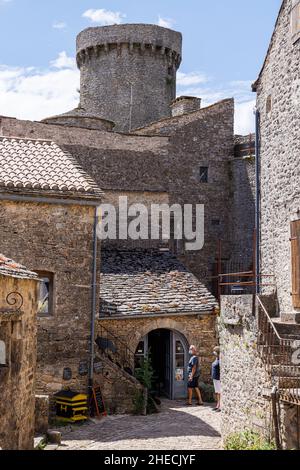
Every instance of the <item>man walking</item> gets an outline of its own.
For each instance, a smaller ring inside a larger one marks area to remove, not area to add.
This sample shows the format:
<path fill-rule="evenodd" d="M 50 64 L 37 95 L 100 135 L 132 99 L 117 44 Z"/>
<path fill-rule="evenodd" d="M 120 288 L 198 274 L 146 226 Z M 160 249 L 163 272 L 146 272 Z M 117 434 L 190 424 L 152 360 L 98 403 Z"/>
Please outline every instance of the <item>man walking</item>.
<path fill-rule="evenodd" d="M 203 407 L 203 402 L 200 391 L 199 386 L 200 370 L 199 359 L 197 353 L 196 347 L 193 345 L 191 345 L 189 351 L 190 358 L 188 366 L 188 372 L 189 376 L 188 381 L 188 406 L 192 406 L 193 391 L 194 389 L 198 400 L 198 405 Z"/>

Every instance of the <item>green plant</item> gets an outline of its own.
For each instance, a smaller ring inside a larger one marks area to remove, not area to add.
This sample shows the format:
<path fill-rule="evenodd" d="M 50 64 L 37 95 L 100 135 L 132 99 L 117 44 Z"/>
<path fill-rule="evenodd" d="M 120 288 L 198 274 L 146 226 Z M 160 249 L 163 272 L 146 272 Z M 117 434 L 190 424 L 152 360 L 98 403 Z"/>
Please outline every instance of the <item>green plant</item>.
<path fill-rule="evenodd" d="M 150 356 L 145 356 L 145 357 L 142 362 L 140 368 L 136 369 L 135 376 L 146 389 L 151 389 L 153 380 L 154 372 L 152 365 L 152 362 Z"/>
<path fill-rule="evenodd" d="M 213 403 L 216 401 L 215 397 L 214 388 L 213 386 L 209 384 L 205 384 L 204 382 L 200 382 L 199 386 L 201 393 L 203 401 L 207 403 Z"/>
<path fill-rule="evenodd" d="M 40 451 L 44 450 L 47 445 L 47 441 L 45 437 L 44 440 L 43 438 L 35 448 L 35 450 L 39 450 Z"/>
<path fill-rule="evenodd" d="M 143 391 L 139 390 L 137 390 L 134 395 L 133 400 L 133 404 L 134 408 L 133 413 L 135 415 L 139 415 L 143 414 L 145 404 L 144 401 L 144 396 Z"/>
<path fill-rule="evenodd" d="M 151 414 L 157 412 L 157 408 L 153 399 L 150 395 L 149 390 L 151 390 L 153 381 L 154 372 L 150 355 L 147 355 L 143 360 L 140 367 L 135 371 L 135 376 L 144 387 L 144 393 L 142 393 L 142 398 L 138 396 L 134 396 L 134 407 L 137 412 L 136 414 Z M 140 404 L 143 400 L 143 405 Z"/>
<path fill-rule="evenodd" d="M 248 450 L 252 451 L 257 450 L 263 450 L 267 451 L 276 450 L 276 447 L 273 441 L 269 442 L 258 433 L 252 430 L 245 430 L 245 431 L 238 433 L 231 434 L 225 441 L 225 450 Z"/>

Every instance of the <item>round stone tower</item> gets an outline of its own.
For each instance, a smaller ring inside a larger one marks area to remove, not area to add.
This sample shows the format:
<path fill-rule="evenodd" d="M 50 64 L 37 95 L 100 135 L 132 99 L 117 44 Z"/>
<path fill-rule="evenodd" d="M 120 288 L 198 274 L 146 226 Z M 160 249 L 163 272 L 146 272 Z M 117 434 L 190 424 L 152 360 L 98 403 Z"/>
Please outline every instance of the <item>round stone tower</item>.
<path fill-rule="evenodd" d="M 77 36 L 77 63 L 81 73 L 80 106 L 88 113 L 103 119 L 114 121 L 116 131 L 127 132 L 162 118 L 170 116 L 170 102 L 176 98 L 176 73 L 181 62 L 182 44 L 182 35 L 174 31 L 154 25 L 134 24 L 126 24 L 85 29 Z"/>

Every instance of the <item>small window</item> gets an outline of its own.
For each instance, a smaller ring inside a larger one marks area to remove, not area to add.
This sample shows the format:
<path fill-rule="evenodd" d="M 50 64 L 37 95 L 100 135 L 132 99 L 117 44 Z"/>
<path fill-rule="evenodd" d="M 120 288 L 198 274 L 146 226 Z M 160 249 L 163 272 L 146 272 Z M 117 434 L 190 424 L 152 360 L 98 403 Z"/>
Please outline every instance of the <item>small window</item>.
<path fill-rule="evenodd" d="M 212 226 L 217 227 L 221 226 L 220 225 L 220 219 L 212 219 Z"/>
<path fill-rule="evenodd" d="M 0 366 L 6 366 L 6 346 L 4 342 L 2 341 L 0 341 Z"/>
<path fill-rule="evenodd" d="M 144 341 L 141 341 L 138 346 L 136 350 L 135 357 L 134 356 L 135 370 L 136 370 L 142 367 L 145 357 L 145 345 Z"/>
<path fill-rule="evenodd" d="M 208 167 L 200 167 L 199 178 L 199 182 L 202 183 L 208 183 Z"/>
<path fill-rule="evenodd" d="M 36 271 L 39 274 L 40 280 L 39 300 L 38 305 L 38 314 L 44 316 L 53 315 L 53 273 Z"/>
<path fill-rule="evenodd" d="M 293 0 L 293 6 L 291 14 L 291 26 L 292 36 L 294 36 L 300 33 L 300 1 L 298 0 Z"/>

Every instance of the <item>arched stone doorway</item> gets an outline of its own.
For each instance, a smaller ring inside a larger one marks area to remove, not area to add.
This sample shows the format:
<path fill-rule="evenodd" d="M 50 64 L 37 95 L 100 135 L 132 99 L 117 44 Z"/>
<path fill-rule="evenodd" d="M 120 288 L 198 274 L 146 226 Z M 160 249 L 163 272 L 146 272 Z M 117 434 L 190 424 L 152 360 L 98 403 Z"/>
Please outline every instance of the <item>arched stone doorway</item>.
<path fill-rule="evenodd" d="M 162 328 L 151 331 L 141 339 L 135 353 L 135 368 L 139 367 L 144 357 L 148 355 L 151 359 L 154 372 L 154 380 L 153 387 L 156 393 L 160 396 L 165 396 L 171 399 L 185 398 L 187 393 L 187 376 L 188 354 L 189 346 L 185 336 L 176 330 Z"/>

